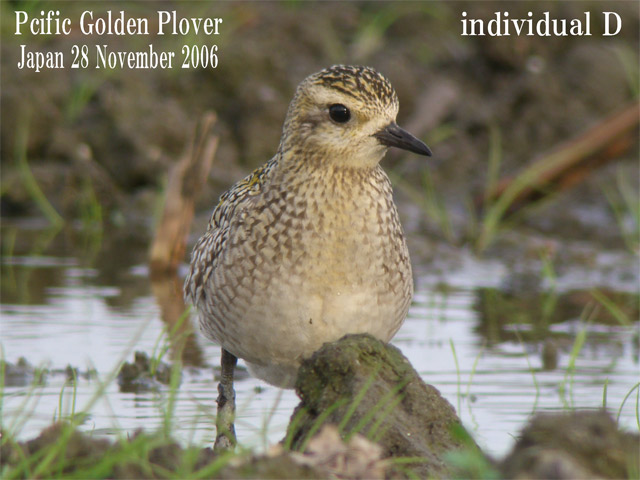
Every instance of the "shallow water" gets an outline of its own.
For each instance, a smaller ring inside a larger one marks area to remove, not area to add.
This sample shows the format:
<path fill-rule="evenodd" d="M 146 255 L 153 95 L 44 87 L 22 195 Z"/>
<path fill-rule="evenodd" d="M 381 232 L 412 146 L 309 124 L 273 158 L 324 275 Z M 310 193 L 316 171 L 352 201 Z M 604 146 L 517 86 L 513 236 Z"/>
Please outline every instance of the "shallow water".
<path fill-rule="evenodd" d="M 447 254 L 456 260 L 416 261 L 416 293 L 408 318 L 393 342 L 408 358 L 426 382 L 434 385 L 454 406 L 481 446 L 496 456 L 505 453 L 532 412 L 601 407 L 606 384 L 606 403 L 615 416 L 638 379 L 638 323 L 622 326 L 601 307 L 594 310 L 589 291 L 593 289 L 606 290 L 627 308 L 626 314 L 637 321 L 637 258 L 625 252 L 596 253 L 587 264 L 565 264 L 553 278 L 537 275 L 534 281 L 512 292 L 518 268 L 494 259 L 480 260 L 464 250 L 451 253 Z M 116 381 L 108 381 L 123 360 L 132 360 L 135 349 L 151 354 L 166 344 L 165 324 L 162 320 L 166 291 L 150 284 L 145 264 L 146 248 L 127 239 L 95 241 L 43 230 L 37 222 L 3 222 L 1 341 L 3 358 L 14 364 L 22 355 L 34 366 L 47 366 L 51 371 L 41 385 L 8 384 L 3 390 L 2 425 L 22 438 L 32 437 L 59 415 L 93 406 L 82 428 L 109 436 L 139 428 L 154 429 L 163 425 L 167 403 L 166 386 L 156 392 L 120 393 Z M 219 348 L 195 334 L 191 341 L 175 408 L 175 436 L 186 442 L 209 442 L 213 441 L 216 389 L 211 366 L 218 364 Z M 280 440 L 298 399 L 293 391 L 282 391 L 242 374 L 236 383 L 238 410 L 236 426 L 241 444 L 260 448 Z M 629 429 L 637 429 L 637 389 L 620 410 L 620 424 Z M 95 368 L 97 376 L 80 376 L 75 392 L 62 371 L 69 364 L 85 372 Z M 571 371 L 572 349 L 584 339 Z M 533 260 L 527 270 L 540 273 L 541 268 Z M 557 352 L 544 363 L 544 348 Z M 106 394 L 94 400 L 105 381 Z"/>

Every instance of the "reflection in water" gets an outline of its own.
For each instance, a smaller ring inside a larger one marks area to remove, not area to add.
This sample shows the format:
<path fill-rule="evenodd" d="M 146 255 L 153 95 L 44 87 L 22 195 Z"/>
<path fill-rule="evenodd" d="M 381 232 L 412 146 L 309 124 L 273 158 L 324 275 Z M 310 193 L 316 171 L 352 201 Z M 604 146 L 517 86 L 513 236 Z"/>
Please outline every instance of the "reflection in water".
<path fill-rule="evenodd" d="M 558 366 L 558 352 L 570 353 L 575 346 L 576 336 L 575 328 L 567 330 L 564 326 L 573 325 L 577 328 L 587 328 L 589 332 L 582 347 L 593 355 L 605 355 L 616 359 L 624 345 L 614 339 L 612 334 L 618 326 L 627 327 L 632 332 L 633 319 L 640 318 L 638 295 L 624 292 L 583 291 L 579 290 L 560 294 L 553 292 L 536 292 L 518 296 L 495 289 L 482 288 L 477 290 L 478 299 L 477 306 L 479 318 L 476 328 L 477 333 L 485 338 L 489 346 L 509 342 L 525 343 L 536 348 L 545 370 L 552 370 Z M 610 305 L 615 305 L 615 311 L 612 311 Z"/>
<path fill-rule="evenodd" d="M 176 274 L 152 275 L 151 287 L 155 300 L 160 309 L 160 315 L 169 336 L 171 359 L 175 360 L 178 356 L 185 366 L 204 367 L 203 353 L 197 341 L 193 325 L 189 320 L 189 311 L 183 299 L 183 283 Z"/>
<path fill-rule="evenodd" d="M 555 289 L 545 289 L 539 285 L 527 292 L 501 289 L 508 269 L 495 261 L 479 261 L 467 256 L 453 268 L 442 269 L 443 273 L 419 276 L 410 315 L 392 343 L 398 346 L 426 381 L 436 386 L 458 411 L 462 419 L 485 448 L 498 455 L 508 449 L 515 435 L 534 410 L 554 411 L 577 407 L 596 408 L 602 405 L 605 382 L 607 404 L 615 413 L 638 378 L 638 324 L 621 325 L 620 312 L 629 319 L 638 319 L 638 299 L 636 294 L 608 291 L 595 282 L 583 289 L 558 277 Z M 184 313 L 181 278 L 171 277 L 150 283 L 146 266 L 146 244 L 105 238 L 107 253 L 88 258 L 70 256 L 64 242 L 55 237 L 34 253 L 23 240 L 34 234 L 17 227 L 12 249 L 3 229 L 1 332 L 3 357 L 14 363 L 23 355 L 34 366 L 47 366 L 62 373 L 68 364 L 86 371 L 95 368 L 99 377 L 79 378 L 75 402 L 79 410 L 90 401 L 100 383 L 125 359 L 130 360 L 135 349 L 151 354 L 167 341 L 173 361 L 182 352 L 183 374 L 176 405 L 176 436 L 184 441 L 211 442 L 214 436 L 216 386 L 211 367 L 219 364 L 219 347 L 201 339 Z M 251 378 L 239 376 L 236 386 L 239 399 L 237 424 L 241 443 L 259 447 L 281 439 L 297 399 L 293 391 L 282 391 Z M 52 371 L 40 386 L 6 386 L 3 405 L 6 424 L 20 432 L 22 438 L 33 436 L 57 415 L 71 412 L 73 389 L 64 388 L 67 375 Z M 95 405 L 83 428 L 105 434 L 142 427 L 152 429 L 162 425 L 166 392 L 121 393 L 114 381 L 107 388 L 106 397 Z M 627 402 L 621 412 L 621 424 L 631 429 L 635 424 L 635 400 Z M 610 311 L 592 296 L 595 286 L 621 311 Z M 418 266 L 416 272 L 436 269 Z"/>

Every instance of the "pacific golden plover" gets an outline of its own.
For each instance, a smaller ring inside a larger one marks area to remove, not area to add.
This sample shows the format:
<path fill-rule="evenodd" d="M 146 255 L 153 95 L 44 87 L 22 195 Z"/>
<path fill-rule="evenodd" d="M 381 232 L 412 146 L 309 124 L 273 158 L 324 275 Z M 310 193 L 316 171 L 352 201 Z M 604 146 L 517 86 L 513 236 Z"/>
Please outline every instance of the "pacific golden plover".
<path fill-rule="evenodd" d="M 190 271 L 185 283 L 186 296 L 196 308 L 203 333 L 222 346 L 222 377 L 219 387 L 216 448 L 235 445 L 233 373 L 238 357 L 244 359 L 254 376 L 284 388 L 292 388 L 300 362 L 326 342 L 334 341 L 349 333 L 369 333 L 387 343 L 405 319 L 413 293 L 413 281 L 407 245 L 393 199 L 391 183 L 379 164 L 390 145 L 423 155 L 432 155 L 427 145 L 396 125 L 398 97 L 388 80 L 370 67 L 336 65 L 308 77 L 299 85 L 290 104 L 276 155 L 221 196 L 208 228 L 193 249 Z"/>

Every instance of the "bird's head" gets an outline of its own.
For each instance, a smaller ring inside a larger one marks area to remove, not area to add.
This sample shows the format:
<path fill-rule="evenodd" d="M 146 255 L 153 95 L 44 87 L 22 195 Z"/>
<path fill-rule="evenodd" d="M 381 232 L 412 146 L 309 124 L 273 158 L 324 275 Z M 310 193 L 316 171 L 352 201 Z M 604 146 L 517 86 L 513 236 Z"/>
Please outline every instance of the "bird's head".
<path fill-rule="evenodd" d="M 424 155 L 431 155 L 429 148 L 421 141 L 399 127 L 395 122 L 398 111 L 398 98 L 389 81 L 370 67 L 336 65 L 309 76 L 301 82 L 289 107 L 284 127 L 281 150 L 296 158 L 314 159 L 321 162 L 331 162 L 351 167 L 373 167 L 381 160 L 390 145 Z"/>

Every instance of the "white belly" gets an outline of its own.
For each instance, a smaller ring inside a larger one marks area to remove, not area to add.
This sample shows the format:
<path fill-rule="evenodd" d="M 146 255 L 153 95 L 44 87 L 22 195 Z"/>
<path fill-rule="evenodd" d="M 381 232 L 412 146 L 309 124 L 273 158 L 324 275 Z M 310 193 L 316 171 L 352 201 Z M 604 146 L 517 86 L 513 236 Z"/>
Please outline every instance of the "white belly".
<path fill-rule="evenodd" d="M 386 342 L 391 339 L 405 318 L 408 302 L 403 298 L 394 298 L 390 294 L 344 288 L 314 293 L 305 288 L 295 289 L 286 281 L 283 285 L 270 285 L 270 298 L 254 304 L 244 312 L 243 320 L 228 326 L 225 337 L 217 339 L 223 347 L 245 360 L 254 375 L 270 383 L 287 388 L 292 387 L 296 372 L 302 359 L 309 357 L 326 342 L 334 341 L 349 333 L 368 333 Z M 225 338 L 242 338 L 242 343 L 224 342 Z M 277 316 L 272 312 L 280 312 Z"/>

